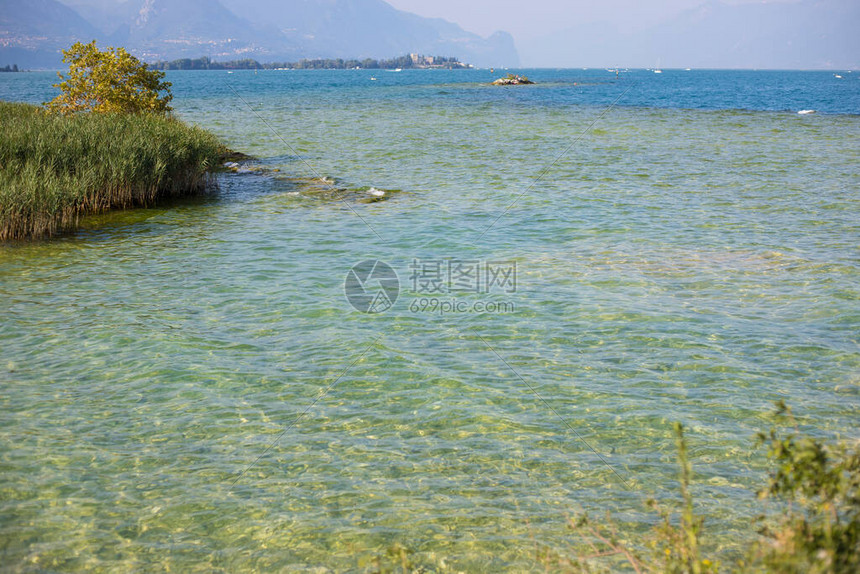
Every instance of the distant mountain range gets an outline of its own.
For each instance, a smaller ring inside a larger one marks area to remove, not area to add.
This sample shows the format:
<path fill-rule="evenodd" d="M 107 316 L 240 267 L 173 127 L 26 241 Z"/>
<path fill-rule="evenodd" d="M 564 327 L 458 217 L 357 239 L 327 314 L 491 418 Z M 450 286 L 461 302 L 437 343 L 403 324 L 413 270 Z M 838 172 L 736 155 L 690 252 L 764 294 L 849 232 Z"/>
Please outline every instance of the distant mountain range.
<path fill-rule="evenodd" d="M 137 56 L 149 61 L 208 56 L 216 60 L 252 58 L 262 61 L 292 61 L 303 58 L 384 58 L 410 53 L 458 57 L 462 61 L 481 66 L 516 66 L 519 60 L 512 36 L 502 31 L 485 39 L 445 20 L 426 18 L 396 9 L 382 0 L 130 0 L 120 3 L 103 0 L 26 0 L 0 0 L 0 64 L 14 64 L 26 68 L 61 68 L 61 50 L 77 40 L 86 41 L 97 39 L 101 45 L 124 46 Z"/>

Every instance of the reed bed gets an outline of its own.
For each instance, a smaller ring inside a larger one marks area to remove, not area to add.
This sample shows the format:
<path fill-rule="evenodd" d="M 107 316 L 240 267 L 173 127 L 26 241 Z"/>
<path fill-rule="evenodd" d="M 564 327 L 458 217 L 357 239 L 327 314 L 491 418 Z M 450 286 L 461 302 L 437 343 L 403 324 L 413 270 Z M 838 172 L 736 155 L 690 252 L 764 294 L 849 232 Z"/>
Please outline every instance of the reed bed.
<path fill-rule="evenodd" d="M 213 182 L 210 171 L 218 165 L 226 150 L 214 135 L 202 129 L 186 125 L 173 117 L 147 114 L 98 114 L 86 113 L 67 116 L 46 113 L 40 108 L 25 104 L 0 102 L 0 240 L 24 239 L 48 236 L 75 228 L 81 216 L 108 210 L 151 205 L 160 198 L 197 194 L 206 190 Z"/>

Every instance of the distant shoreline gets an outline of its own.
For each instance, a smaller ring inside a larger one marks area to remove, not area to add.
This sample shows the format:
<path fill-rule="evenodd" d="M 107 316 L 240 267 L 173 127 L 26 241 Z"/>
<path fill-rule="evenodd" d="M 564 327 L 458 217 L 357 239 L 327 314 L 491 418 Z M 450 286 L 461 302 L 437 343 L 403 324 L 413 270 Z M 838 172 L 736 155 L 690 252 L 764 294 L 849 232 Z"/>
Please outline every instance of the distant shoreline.
<path fill-rule="evenodd" d="M 247 59 L 217 62 L 206 56 L 194 59 L 186 58 L 169 61 L 160 61 L 148 64 L 149 68 L 161 70 L 258 70 L 313 69 L 367 69 L 471 69 L 472 65 L 460 62 L 457 57 L 439 56 L 426 56 L 418 54 L 411 54 L 389 59 L 380 59 L 366 58 L 361 60 L 353 58 L 348 59 L 334 58 L 302 59 L 296 62 L 277 62 L 261 63 L 252 59 Z"/>

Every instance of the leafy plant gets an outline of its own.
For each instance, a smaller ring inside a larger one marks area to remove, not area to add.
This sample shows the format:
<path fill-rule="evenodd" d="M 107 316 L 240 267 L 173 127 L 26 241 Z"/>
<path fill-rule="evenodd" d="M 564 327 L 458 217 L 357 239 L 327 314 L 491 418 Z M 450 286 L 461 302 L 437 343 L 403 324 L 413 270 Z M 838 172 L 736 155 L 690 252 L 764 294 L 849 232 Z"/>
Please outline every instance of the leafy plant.
<path fill-rule="evenodd" d="M 778 505 L 778 512 L 759 519 L 766 525 L 760 529 L 761 539 L 751 544 L 744 553 L 746 558 L 736 565 L 736 571 L 790 574 L 846 574 L 860 572 L 860 447 L 842 442 L 829 443 L 801 434 L 790 409 L 782 402 L 778 402 L 776 416 L 778 422 L 788 421 L 794 429 L 789 432 L 777 429 L 759 435 L 759 444 L 768 445 L 768 457 L 776 464 L 768 484 L 759 494 L 760 499 L 774 499 Z M 600 524 L 592 524 L 586 516 L 570 524 L 586 544 L 578 550 L 574 559 L 555 556 L 550 564 L 554 567 L 566 566 L 573 571 L 615 571 L 623 569 L 644 572 L 683 574 L 707 574 L 719 571 L 719 562 L 702 557 L 702 541 L 707 540 L 703 518 L 696 516 L 690 488 L 692 473 L 682 426 L 676 423 L 675 431 L 680 473 L 681 509 L 663 507 L 651 499 L 648 503 L 662 518 L 650 537 L 638 544 L 627 542 L 610 516 Z M 649 557 L 647 547 L 654 552 Z"/>
<path fill-rule="evenodd" d="M 675 423 L 674 429 L 680 469 L 679 478 L 682 505 L 680 509 L 662 506 L 652 499 L 647 500 L 647 505 L 659 514 L 660 521 L 654 528 L 653 532 L 638 544 L 634 544 L 624 539 L 618 526 L 608 515 L 604 523 L 594 524 L 585 516 L 570 523 L 574 531 L 582 535 L 590 549 L 579 553 L 575 561 L 567 561 L 574 566 L 573 571 L 605 571 L 594 561 L 611 559 L 608 571 L 632 570 L 638 573 L 709 574 L 718 572 L 719 562 L 701 558 L 701 537 L 703 532 L 704 518 L 695 515 L 693 498 L 690 489 L 692 474 L 683 427 L 680 423 Z"/>
<path fill-rule="evenodd" d="M 151 70 L 123 48 L 108 48 L 102 51 L 98 50 L 95 40 L 87 44 L 77 42 L 64 52 L 63 62 L 70 65 L 68 77 L 58 73 L 61 82 L 53 86 L 60 88 L 61 94 L 45 105 L 49 110 L 66 114 L 87 111 L 99 112 L 136 113 L 144 112 L 165 113 L 171 110 L 169 103 L 172 98 L 170 91 L 171 83 L 163 81 L 164 73 L 157 70 Z"/>
<path fill-rule="evenodd" d="M 750 565 L 771 572 L 798 573 L 860 573 L 860 448 L 842 443 L 830 444 L 801 434 L 790 409 L 780 400 L 776 416 L 792 424 L 793 430 L 786 435 L 775 429 L 759 435 L 759 443 L 768 446 L 768 456 L 777 463 L 768 486 L 759 493 L 761 499 L 776 499 L 785 509 L 780 517 L 762 527 L 763 540 L 754 545 L 750 553 Z"/>
<path fill-rule="evenodd" d="M 718 562 L 707 559 L 702 559 L 700 555 L 700 543 L 705 519 L 694 514 L 693 498 L 690 489 L 692 474 L 683 427 L 680 423 L 675 423 L 674 428 L 680 468 L 680 490 L 683 503 L 678 526 L 674 525 L 672 521 L 673 514 L 670 510 L 660 507 L 654 499 L 648 500 L 648 505 L 660 514 L 662 521 L 655 530 L 655 534 L 649 545 L 656 551 L 655 555 L 656 563 L 651 565 L 650 570 L 676 574 L 700 574 L 718 571 Z"/>

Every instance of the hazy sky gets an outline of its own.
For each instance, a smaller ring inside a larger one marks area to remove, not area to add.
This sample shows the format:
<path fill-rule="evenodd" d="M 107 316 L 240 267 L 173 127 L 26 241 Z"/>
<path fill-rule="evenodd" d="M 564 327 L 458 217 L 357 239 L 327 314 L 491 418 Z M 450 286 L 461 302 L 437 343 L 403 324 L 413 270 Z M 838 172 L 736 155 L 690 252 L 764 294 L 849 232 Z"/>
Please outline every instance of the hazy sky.
<path fill-rule="evenodd" d="M 641 28 L 655 24 L 683 11 L 703 4 L 708 0 L 387 0 L 389 4 L 403 10 L 430 17 L 441 17 L 457 23 L 467 30 L 486 36 L 498 30 L 509 31 L 519 43 L 534 37 L 572 27 L 576 24 L 594 21 L 611 21 L 624 30 Z M 794 2 L 798 0 L 722 0 L 728 4 Z"/>
<path fill-rule="evenodd" d="M 831 17 L 828 29 L 815 28 L 834 9 L 844 16 L 849 14 L 848 6 L 856 7 L 860 0 L 827 0 L 819 4 L 806 0 L 804 10 L 789 10 L 788 4 L 800 4 L 802 0 L 386 0 L 394 7 L 428 17 L 440 17 L 458 24 L 466 30 L 485 36 L 501 29 L 513 35 L 523 66 L 607 65 L 644 66 L 664 65 L 726 67 L 831 67 L 833 61 L 858 63 L 857 42 L 846 38 L 855 35 L 849 28 L 854 24 Z M 744 21 L 736 11 L 710 11 L 724 16 L 730 12 L 736 20 L 714 20 L 695 29 L 696 37 L 689 37 L 690 23 L 697 20 L 692 11 L 703 5 L 717 3 L 735 5 L 767 4 L 771 8 L 769 21 Z M 681 41 L 663 48 L 646 45 L 681 35 Z M 675 27 L 681 13 L 686 13 L 687 27 Z M 601 40 L 608 39 L 609 44 L 600 44 Z M 781 26 L 782 33 L 772 31 Z"/>

